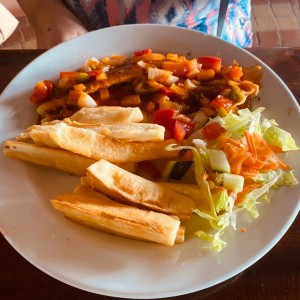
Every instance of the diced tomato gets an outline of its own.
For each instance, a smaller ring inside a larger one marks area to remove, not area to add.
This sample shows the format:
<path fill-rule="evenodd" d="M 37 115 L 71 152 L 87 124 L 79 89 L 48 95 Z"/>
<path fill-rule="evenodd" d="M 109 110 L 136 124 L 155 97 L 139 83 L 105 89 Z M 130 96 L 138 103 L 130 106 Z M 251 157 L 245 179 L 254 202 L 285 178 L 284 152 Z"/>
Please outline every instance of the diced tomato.
<path fill-rule="evenodd" d="M 234 102 L 226 97 L 221 95 L 218 95 L 215 99 L 211 101 L 210 106 L 211 107 L 216 108 L 217 110 L 221 108 L 225 109 L 228 112 L 234 104 Z"/>
<path fill-rule="evenodd" d="M 184 127 L 184 123 L 179 122 L 181 121 L 176 120 L 174 125 L 173 132 L 173 136 L 176 141 L 179 142 L 183 140 L 186 134 L 185 128 Z"/>
<path fill-rule="evenodd" d="M 220 57 L 214 56 L 202 56 L 197 59 L 198 63 L 200 63 L 204 69 L 214 69 L 217 73 L 220 72 L 222 64 L 222 61 Z"/>
<path fill-rule="evenodd" d="M 176 113 L 174 109 L 159 109 L 161 110 L 156 110 L 153 115 L 153 123 L 166 127 L 164 128 L 172 133 L 173 129 L 175 122 L 175 117 Z"/>
<path fill-rule="evenodd" d="M 213 140 L 217 138 L 222 135 L 222 134 L 226 132 L 226 129 L 223 127 L 217 122 L 213 122 L 204 126 L 202 130 L 204 137 L 208 140 Z"/>
<path fill-rule="evenodd" d="M 152 49 L 144 49 L 142 50 L 136 51 L 134 52 L 134 56 L 142 56 L 144 54 L 151 54 L 152 53 Z"/>
<path fill-rule="evenodd" d="M 30 97 L 30 99 L 33 103 L 38 104 L 45 102 L 50 99 L 53 93 L 53 87 L 54 85 L 52 81 L 48 80 L 43 80 L 45 81 L 39 81 L 34 88 L 33 94 Z"/>
<path fill-rule="evenodd" d="M 185 137 L 185 138 L 189 136 L 192 132 L 195 126 L 195 122 L 188 117 L 184 115 L 180 114 L 181 115 L 176 116 L 176 120 L 180 122 L 184 128 L 185 132 L 186 132 Z"/>
<path fill-rule="evenodd" d="M 187 117 L 183 115 L 176 115 L 176 111 L 173 109 L 162 109 L 155 111 L 153 115 L 153 123 L 160 125 L 165 127 L 165 139 L 173 138 L 178 142 L 182 141 L 185 138 L 191 133 L 193 129 L 195 124 L 192 120 Z"/>

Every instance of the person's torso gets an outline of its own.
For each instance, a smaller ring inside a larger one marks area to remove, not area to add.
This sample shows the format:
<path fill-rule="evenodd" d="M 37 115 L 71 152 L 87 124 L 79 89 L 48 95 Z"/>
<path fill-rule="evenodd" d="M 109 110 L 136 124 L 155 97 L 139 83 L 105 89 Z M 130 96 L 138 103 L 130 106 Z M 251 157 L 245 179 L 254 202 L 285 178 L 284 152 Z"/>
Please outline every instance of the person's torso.
<path fill-rule="evenodd" d="M 165 24 L 184 27 L 208 33 L 216 36 L 220 4 L 220 0 L 213 0 L 215 1 L 205 0 L 201 1 L 197 0 L 63 0 L 71 10 L 82 22 L 88 30 L 93 30 L 106 27 L 126 24 L 145 23 Z M 226 17 L 222 38 L 243 47 L 248 46 L 252 39 L 250 8 L 250 0 L 241 0 L 243 1 L 230 0 Z"/>

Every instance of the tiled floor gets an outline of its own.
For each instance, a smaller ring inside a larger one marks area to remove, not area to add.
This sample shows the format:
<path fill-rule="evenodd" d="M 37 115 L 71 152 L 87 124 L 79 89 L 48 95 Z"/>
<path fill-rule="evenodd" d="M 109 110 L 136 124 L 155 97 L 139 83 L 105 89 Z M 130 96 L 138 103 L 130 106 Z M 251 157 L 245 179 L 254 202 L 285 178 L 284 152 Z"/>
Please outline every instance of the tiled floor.
<path fill-rule="evenodd" d="M 300 0 L 252 0 L 252 20 L 254 36 L 253 43 L 253 47 L 300 47 Z M 0 45 L 0 49 L 36 49 L 36 44 L 35 33 L 24 14 L 18 5 L 16 0 L 0 0 L 3 5 L 12 12 L 15 17 L 19 20 L 19 25 L 16 30 L 6 42 Z"/>

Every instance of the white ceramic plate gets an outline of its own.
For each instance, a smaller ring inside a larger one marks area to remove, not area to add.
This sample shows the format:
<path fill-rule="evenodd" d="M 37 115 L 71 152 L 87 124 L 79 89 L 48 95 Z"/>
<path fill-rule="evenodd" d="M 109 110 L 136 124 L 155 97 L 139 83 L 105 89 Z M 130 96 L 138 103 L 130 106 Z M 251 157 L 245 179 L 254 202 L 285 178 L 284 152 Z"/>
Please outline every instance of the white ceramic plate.
<path fill-rule="evenodd" d="M 217 256 L 204 249 L 205 244 L 196 238 L 190 238 L 184 244 L 170 247 L 130 240 L 101 233 L 76 224 L 68 220 L 50 206 L 49 198 L 64 192 L 71 191 L 77 183 L 78 178 L 53 170 L 5 158 L 1 152 L 0 157 L 0 184 L 1 188 L 0 215 L 2 231 L 9 242 L 19 253 L 35 266 L 56 279 L 75 287 L 88 291 L 105 295 L 130 298 L 158 298 L 180 295 L 204 289 L 226 280 L 247 268 L 263 256 L 277 243 L 287 230 L 299 212 L 300 185 L 294 188 L 282 188 L 276 193 L 270 205 L 260 207 L 261 217 L 250 223 L 240 218 L 238 225 L 247 227 L 247 233 L 228 232 L 226 239 L 230 245 Z M 251 65 L 259 63 L 264 69 L 263 88 L 261 92 L 259 105 L 267 108 L 266 115 L 275 118 L 283 128 L 292 133 L 298 145 L 300 144 L 299 130 L 296 125 L 300 120 L 299 106 L 282 81 L 265 65 L 251 54 L 223 41 L 197 32 L 175 27 L 152 25 L 128 25 L 95 31 L 60 45 L 48 51 L 29 64 L 7 87 L 1 96 L 0 105 L 0 142 L 12 138 L 36 121 L 34 107 L 29 103 L 28 98 L 36 81 L 43 79 L 55 79 L 61 70 L 72 70 L 81 66 L 85 60 L 93 56 L 99 57 L 112 54 L 130 54 L 135 50 L 150 48 L 159 52 L 172 52 L 195 57 L 202 55 L 217 55 L 222 57 L 225 64 L 230 64 L 234 58 L 242 65 Z M 296 177 L 300 178 L 299 154 L 293 153 L 286 156 L 286 160 L 294 166 Z M 288 114 L 289 108 L 293 108 L 293 112 Z"/>

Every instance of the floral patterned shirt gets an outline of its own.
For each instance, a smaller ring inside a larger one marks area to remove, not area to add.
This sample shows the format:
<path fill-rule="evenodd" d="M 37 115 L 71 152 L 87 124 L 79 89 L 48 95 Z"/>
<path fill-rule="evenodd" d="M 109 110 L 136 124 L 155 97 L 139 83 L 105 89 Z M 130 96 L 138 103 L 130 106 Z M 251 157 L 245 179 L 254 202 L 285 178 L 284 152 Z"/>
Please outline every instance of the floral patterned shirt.
<path fill-rule="evenodd" d="M 213 35 L 217 35 L 218 20 L 219 16 L 220 0 L 142 0 L 63 0 L 69 8 L 81 21 L 89 31 L 97 29 L 125 24 L 144 23 L 167 24 L 198 30 Z M 235 44 L 241 47 L 250 47 L 252 43 L 251 10 L 251 0 L 229 0 L 223 28 L 220 38 Z"/>

